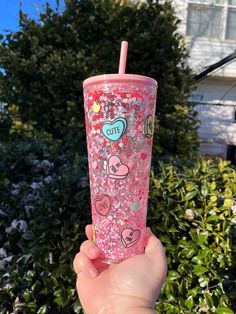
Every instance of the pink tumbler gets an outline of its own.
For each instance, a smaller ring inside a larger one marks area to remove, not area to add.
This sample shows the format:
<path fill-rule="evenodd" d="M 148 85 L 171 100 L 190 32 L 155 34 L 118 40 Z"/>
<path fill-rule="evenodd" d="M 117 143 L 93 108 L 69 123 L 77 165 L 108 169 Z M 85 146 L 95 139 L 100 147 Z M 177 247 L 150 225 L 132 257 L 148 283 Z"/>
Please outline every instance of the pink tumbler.
<path fill-rule="evenodd" d="M 149 187 L 149 174 L 151 161 L 157 86 L 157 82 L 153 79 L 145 76 L 124 74 L 126 61 L 127 47 L 127 42 L 122 42 L 119 74 L 102 75 L 89 78 L 84 81 L 84 100 L 90 183 L 92 215 L 92 221 L 94 228 L 94 241 L 101 251 L 100 258 L 108 263 L 116 263 L 137 254 L 142 254 L 144 249 L 141 233 L 142 229 L 146 227 L 147 206 Z"/>

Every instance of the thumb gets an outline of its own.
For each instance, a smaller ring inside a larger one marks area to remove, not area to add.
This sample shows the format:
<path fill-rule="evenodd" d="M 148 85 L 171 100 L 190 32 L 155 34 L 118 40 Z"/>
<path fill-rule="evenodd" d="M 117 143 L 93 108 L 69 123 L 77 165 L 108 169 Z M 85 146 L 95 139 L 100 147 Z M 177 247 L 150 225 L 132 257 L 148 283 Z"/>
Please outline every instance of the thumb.
<path fill-rule="evenodd" d="M 150 228 L 146 228 L 146 232 L 147 242 L 145 249 L 145 255 L 156 265 L 163 277 L 165 279 L 167 272 L 167 265 L 165 253 L 165 250 L 161 242 L 152 232 Z"/>

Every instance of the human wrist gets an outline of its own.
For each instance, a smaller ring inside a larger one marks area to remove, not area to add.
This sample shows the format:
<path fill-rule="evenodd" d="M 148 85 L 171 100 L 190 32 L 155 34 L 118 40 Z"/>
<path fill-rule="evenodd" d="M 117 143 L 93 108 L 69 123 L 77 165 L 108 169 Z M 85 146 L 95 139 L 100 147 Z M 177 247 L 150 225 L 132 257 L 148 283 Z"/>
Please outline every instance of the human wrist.
<path fill-rule="evenodd" d="M 155 310 L 151 308 L 141 307 L 133 307 L 135 308 L 130 308 L 126 309 L 129 311 L 126 312 L 125 313 L 123 309 L 120 310 L 119 314 L 127 313 L 132 314 L 156 314 L 156 311 Z"/>
<path fill-rule="evenodd" d="M 122 314 L 126 313 L 131 314 L 156 314 L 156 311 L 152 308 L 144 307 L 140 306 L 127 306 L 113 307 L 107 306 L 109 307 L 104 306 L 98 313 L 99 314 Z"/>
<path fill-rule="evenodd" d="M 152 304 L 153 302 L 140 298 L 139 298 L 132 296 L 117 296 L 112 300 L 108 303 L 103 305 L 101 309 L 99 310 L 98 314 L 122 314 L 126 313 L 133 314 L 152 314 L 156 313 Z"/>

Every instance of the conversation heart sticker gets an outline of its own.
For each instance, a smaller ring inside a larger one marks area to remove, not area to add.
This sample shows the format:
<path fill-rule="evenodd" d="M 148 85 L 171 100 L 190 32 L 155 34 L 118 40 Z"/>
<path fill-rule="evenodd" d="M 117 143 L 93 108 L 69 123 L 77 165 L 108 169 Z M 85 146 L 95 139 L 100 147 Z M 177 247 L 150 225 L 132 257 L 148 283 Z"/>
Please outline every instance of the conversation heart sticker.
<path fill-rule="evenodd" d="M 100 105 L 95 102 L 94 101 L 92 108 L 95 113 L 98 113 L 100 110 Z"/>
<path fill-rule="evenodd" d="M 139 203 L 137 202 L 135 203 L 133 203 L 130 207 L 130 208 L 132 211 L 136 211 L 139 210 Z"/>
<path fill-rule="evenodd" d="M 125 179 L 127 176 L 129 172 L 129 170 L 128 166 L 122 163 L 120 158 L 117 156 L 115 155 L 111 155 L 113 156 L 110 156 L 108 161 L 107 164 L 107 174 L 110 179 Z"/>
<path fill-rule="evenodd" d="M 140 235 L 141 234 L 140 230 L 133 230 L 130 228 L 124 228 L 121 234 L 121 239 L 122 243 L 126 249 L 134 245 L 139 241 Z"/>
<path fill-rule="evenodd" d="M 126 119 L 122 117 L 118 117 L 112 121 L 109 121 L 103 122 L 102 127 L 102 132 L 106 138 L 112 141 L 116 141 L 120 139 L 124 134 L 126 132 L 127 126 L 127 121 Z"/>
<path fill-rule="evenodd" d="M 146 152 L 142 152 L 141 154 L 141 158 L 142 160 L 146 160 L 147 158 L 147 153 Z"/>
<path fill-rule="evenodd" d="M 148 115 L 145 119 L 144 124 L 144 132 L 147 138 L 151 138 L 153 136 L 154 130 L 154 124 L 153 117 L 152 115 Z"/>
<path fill-rule="evenodd" d="M 92 160 L 91 165 L 94 170 L 97 169 L 98 165 L 97 161 L 93 161 Z"/>
<path fill-rule="evenodd" d="M 109 196 L 104 194 L 99 198 L 100 199 L 95 200 L 95 206 L 96 210 L 100 215 L 105 216 L 109 213 L 111 206 L 111 201 Z"/>

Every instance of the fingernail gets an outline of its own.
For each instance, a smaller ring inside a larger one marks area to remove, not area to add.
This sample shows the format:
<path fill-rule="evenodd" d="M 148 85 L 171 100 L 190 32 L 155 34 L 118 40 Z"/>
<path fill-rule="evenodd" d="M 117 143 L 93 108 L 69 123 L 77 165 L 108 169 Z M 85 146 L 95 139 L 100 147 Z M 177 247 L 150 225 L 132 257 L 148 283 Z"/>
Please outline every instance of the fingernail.
<path fill-rule="evenodd" d="M 90 276 L 94 278 L 95 277 L 97 276 L 97 270 L 92 268 L 89 270 L 89 272 Z"/>

